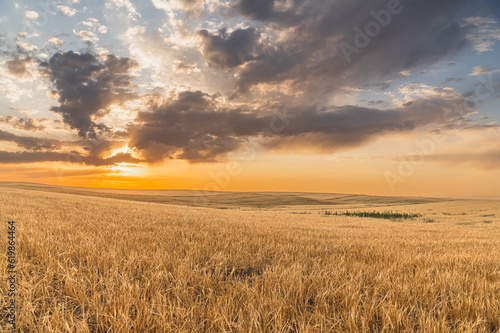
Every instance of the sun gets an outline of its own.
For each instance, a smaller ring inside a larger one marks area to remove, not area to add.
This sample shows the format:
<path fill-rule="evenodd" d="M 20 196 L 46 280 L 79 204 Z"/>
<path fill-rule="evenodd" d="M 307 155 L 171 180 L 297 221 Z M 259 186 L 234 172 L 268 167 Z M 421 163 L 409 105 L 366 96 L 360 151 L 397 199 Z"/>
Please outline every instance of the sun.
<path fill-rule="evenodd" d="M 110 170 L 122 176 L 143 176 L 147 175 L 147 168 L 143 165 L 131 163 L 121 162 L 123 163 L 118 163 L 112 166 L 111 166 Z M 119 154 L 128 154 L 135 157 L 136 152 L 131 149 L 127 144 L 124 147 L 113 150 L 108 158 L 115 156 Z"/>
<path fill-rule="evenodd" d="M 112 165 L 111 170 L 118 174 L 122 176 L 134 176 L 138 177 L 147 175 L 147 169 L 145 166 L 131 163 L 119 163 L 113 166 Z"/>

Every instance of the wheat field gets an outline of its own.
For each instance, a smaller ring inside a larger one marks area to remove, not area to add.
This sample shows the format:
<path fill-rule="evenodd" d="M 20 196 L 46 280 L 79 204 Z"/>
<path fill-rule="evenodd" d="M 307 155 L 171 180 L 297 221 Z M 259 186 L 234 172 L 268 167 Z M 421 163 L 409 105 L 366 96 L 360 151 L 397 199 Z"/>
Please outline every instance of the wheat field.
<path fill-rule="evenodd" d="M 86 195 L 4 185 L 0 194 L 0 214 L 2 222 L 0 241 L 0 261 L 7 263 L 7 220 L 16 220 L 17 290 L 17 328 L 19 332 L 500 332 L 500 206 L 498 201 L 407 199 L 355 198 L 319 203 L 313 200 L 335 196 L 317 195 L 306 205 L 300 205 L 300 200 L 290 200 L 290 194 L 274 195 L 276 205 L 270 200 L 248 200 L 249 194 L 232 194 L 232 202 L 218 201 L 216 194 L 203 208 L 184 205 L 149 202 L 139 199 Z M 324 214 L 325 210 L 334 211 L 394 211 L 422 216 L 411 220 L 392 220 Z M 11 332 L 7 319 L 7 283 L 1 283 L 1 332 Z M 3 282 L 7 277 L 6 263 L 0 267 Z M 176 200 L 183 196 L 176 192 Z"/>

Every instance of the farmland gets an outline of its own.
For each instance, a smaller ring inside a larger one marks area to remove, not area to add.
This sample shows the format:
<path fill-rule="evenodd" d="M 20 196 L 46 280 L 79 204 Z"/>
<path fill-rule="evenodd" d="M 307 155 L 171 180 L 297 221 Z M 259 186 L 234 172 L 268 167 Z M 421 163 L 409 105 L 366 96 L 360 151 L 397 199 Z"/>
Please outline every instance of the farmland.
<path fill-rule="evenodd" d="M 7 221 L 16 220 L 17 290 L 17 327 L 24 332 L 382 332 L 498 332 L 500 328 L 500 206 L 499 201 L 419 198 L 403 198 L 304 193 L 211 193 L 200 198 L 200 194 L 187 191 L 110 191 L 52 187 L 34 184 L 2 183 L 0 187 L 0 215 L 3 222 L 0 248 L 7 249 Z M 7 321 L 8 288 L 6 283 L 1 285 L 0 326 L 5 333 L 10 330 Z M 346 216 L 344 212 L 397 212 L 413 218 L 375 218 L 353 214 Z M 8 275 L 5 263 L 0 268 L 3 282 Z M 6 263 L 6 251 L 2 249 L 0 259 Z"/>

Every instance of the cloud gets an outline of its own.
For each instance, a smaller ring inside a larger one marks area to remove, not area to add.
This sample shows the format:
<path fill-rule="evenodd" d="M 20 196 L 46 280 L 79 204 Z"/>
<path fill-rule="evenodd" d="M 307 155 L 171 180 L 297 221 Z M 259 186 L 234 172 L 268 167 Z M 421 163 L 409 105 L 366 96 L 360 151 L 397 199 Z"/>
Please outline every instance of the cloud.
<path fill-rule="evenodd" d="M 457 95 L 439 98 L 435 96 L 424 99 L 417 99 L 398 108 L 385 111 L 355 106 L 321 108 L 313 106 L 305 107 L 295 107 L 288 110 L 289 116 L 278 117 L 269 111 L 259 110 L 226 109 L 216 102 L 215 97 L 198 91 L 185 91 L 160 103 L 152 103 L 150 112 L 140 112 L 134 124 L 130 124 L 128 134 L 130 147 L 136 148 L 147 162 L 157 162 L 163 159 L 183 159 L 193 162 L 213 162 L 223 158 L 225 154 L 243 147 L 247 139 L 251 137 L 263 139 L 262 146 L 268 150 L 294 152 L 299 151 L 330 152 L 362 145 L 383 135 L 396 132 L 408 132 L 431 125 L 441 126 L 458 120 L 475 111 Z"/>
<path fill-rule="evenodd" d="M 244 63 L 255 59 L 255 52 L 258 44 L 259 34 L 254 28 L 248 28 L 246 29 L 238 29 L 228 34 L 226 29 L 221 29 L 218 35 L 214 35 L 205 30 L 199 31 L 199 35 L 202 37 L 203 43 L 203 50 L 204 56 L 208 63 L 212 66 L 220 68 L 231 68 L 236 67 Z"/>
<path fill-rule="evenodd" d="M 11 124 L 14 128 L 23 130 L 28 131 L 35 132 L 39 131 L 43 131 L 47 128 L 42 124 L 38 123 L 44 121 L 47 119 L 42 119 L 36 120 L 32 118 L 17 118 L 12 116 L 11 116 L 4 117 L 0 117 L 0 123 L 6 123 Z"/>
<path fill-rule="evenodd" d="M 463 81 L 463 78 L 448 77 L 450 78 L 446 78 L 443 82 L 443 84 L 454 83 L 458 83 Z"/>
<path fill-rule="evenodd" d="M 18 56 L 14 57 L 16 58 L 6 61 L 6 65 L 9 73 L 19 78 L 20 78 L 28 74 L 29 76 L 29 72 L 26 66 L 32 63 L 32 59 L 29 55 L 25 58 L 21 58 Z"/>
<path fill-rule="evenodd" d="M 194 64 L 187 64 L 183 62 L 177 61 L 174 67 L 174 68 L 177 73 L 181 73 L 189 75 L 193 73 L 199 73 L 202 71 Z"/>
<path fill-rule="evenodd" d="M 37 12 L 33 11 L 25 11 L 25 17 L 29 19 L 37 19 L 39 15 L 38 14 Z"/>
<path fill-rule="evenodd" d="M 123 103 L 135 96 L 129 91 L 132 85 L 130 72 L 137 64 L 131 59 L 126 57 L 122 58 L 109 54 L 102 59 L 93 53 L 76 53 L 72 51 L 55 53 L 47 62 L 40 63 L 40 72 L 51 81 L 59 98 L 60 105 L 51 109 L 53 111 L 62 115 L 65 123 L 78 130 L 78 134 L 82 137 L 95 138 L 100 132 L 110 130 L 105 124 L 99 124 L 95 121 L 107 114 L 111 105 Z"/>
<path fill-rule="evenodd" d="M 38 47 L 32 44 L 25 42 L 17 42 L 18 51 L 21 52 L 28 53 L 33 52 L 38 50 Z"/>
<path fill-rule="evenodd" d="M 190 17 L 194 16 L 197 17 L 201 17 L 203 13 L 204 7 L 204 0 L 152 0 L 153 5 L 158 9 L 164 10 L 168 16 L 172 17 L 174 15 L 173 10 L 180 10 L 185 12 Z"/>
<path fill-rule="evenodd" d="M 500 148 L 497 147 L 483 152 L 473 152 L 449 154 L 438 154 L 432 155 L 428 157 L 430 161 L 438 162 L 450 167 L 454 167 L 463 165 L 468 167 L 477 168 L 485 170 L 494 170 L 500 168 Z"/>
<path fill-rule="evenodd" d="M 129 152 L 120 152 L 109 157 L 111 151 L 126 144 L 122 141 L 108 141 L 104 140 L 94 141 L 89 140 L 81 141 L 62 141 L 54 139 L 18 135 L 8 132 L 0 130 L 0 141 L 12 142 L 26 151 L 20 152 L 14 152 L 0 151 L 0 163 L 15 163 L 44 162 L 57 161 L 90 165 L 97 166 L 103 166 L 114 165 L 120 163 L 141 163 L 142 160 L 134 156 Z"/>
<path fill-rule="evenodd" d="M 137 21 L 138 18 L 141 18 L 141 15 L 137 12 L 136 8 L 133 3 L 129 0 L 109 0 L 105 5 L 107 9 L 119 8 L 123 8 L 127 11 L 127 15 L 129 19 L 133 21 Z"/>
<path fill-rule="evenodd" d="M 26 163 L 49 162 L 53 162 L 58 161 L 63 162 L 67 161 L 68 154 L 55 152 L 16 152 L 0 151 L 0 164 L 17 164 Z"/>
<path fill-rule="evenodd" d="M 71 17 L 75 15 L 77 11 L 77 10 L 64 5 L 62 5 L 57 6 L 57 7 L 62 14 L 66 16 Z"/>
<path fill-rule="evenodd" d="M 300 113 L 276 136 L 264 143 L 264 147 L 276 151 L 306 151 L 320 153 L 332 153 L 337 151 L 360 146 L 389 133 L 403 133 L 425 128 L 429 126 L 435 126 L 442 127 L 461 119 L 475 110 L 458 97 L 449 99 L 435 98 L 418 99 L 405 104 L 399 108 L 383 110 L 353 106 L 334 107 L 323 111 L 312 109 Z"/>
<path fill-rule="evenodd" d="M 81 156 L 81 155 L 75 152 L 68 153 L 56 152 L 16 152 L 0 151 L 0 164 L 17 164 L 26 163 L 49 162 L 58 162 L 75 163 L 96 166 L 108 166 L 115 165 L 119 163 L 140 163 L 141 161 L 127 154 L 119 154 L 109 158 L 101 159 L 90 157 Z"/>
<path fill-rule="evenodd" d="M 256 20 L 265 21 L 271 21 L 288 24 L 295 20 L 301 19 L 301 15 L 297 13 L 302 6 L 304 2 L 303 0 L 295 1 L 292 9 L 284 10 L 279 10 L 276 5 L 278 5 L 284 1 L 266 0 L 241 0 L 237 5 L 238 11 L 245 16 L 248 16 Z"/>
<path fill-rule="evenodd" d="M 157 162 L 167 158 L 177 158 L 192 161 L 215 161 L 218 156 L 236 149 L 239 144 L 237 136 L 246 134 L 250 135 L 256 134 L 255 130 L 248 131 L 244 128 L 258 122 L 261 128 L 265 127 L 265 123 L 251 116 L 247 116 L 237 111 L 229 111 L 219 110 L 210 96 L 199 91 L 186 91 L 159 104 L 153 104 L 150 112 L 139 112 L 136 124 L 131 124 L 129 131 L 130 140 L 128 146 L 139 150 L 142 154 L 143 158 L 149 162 Z"/>
<path fill-rule="evenodd" d="M 465 36 L 472 44 L 475 51 L 480 54 L 488 51 L 492 51 L 494 46 L 496 42 L 500 40 L 500 27 L 497 20 L 492 18 L 484 17 L 469 17 L 464 19 L 464 24 L 463 22 L 461 26 L 469 28 L 470 32 Z"/>
<path fill-rule="evenodd" d="M 74 29 L 73 28 L 73 33 L 77 36 L 84 42 L 90 43 L 91 44 L 95 43 L 99 41 L 99 39 L 96 34 L 90 31 L 84 30 L 82 30 L 78 32 Z"/>
<path fill-rule="evenodd" d="M 26 136 L 19 136 L 12 133 L 0 130 L 0 141 L 12 142 L 24 149 L 37 151 L 44 150 L 50 150 L 61 149 L 62 145 L 61 141 L 53 139 L 32 137 Z"/>
<path fill-rule="evenodd" d="M 381 89 L 383 91 L 384 91 L 391 87 L 390 86 L 391 84 L 387 82 L 377 82 L 379 83 L 375 83 L 372 85 Z"/>
<path fill-rule="evenodd" d="M 284 7 L 280 5 L 281 1 L 265 0 L 240 0 L 235 7 L 236 12 L 267 24 L 266 31 L 273 31 L 267 35 L 266 46 L 255 58 L 247 62 L 237 75 L 237 88 L 244 93 L 256 85 L 263 84 L 275 86 L 284 83 L 291 85 L 297 90 L 307 91 L 311 95 L 321 95 L 335 91 L 344 86 L 355 86 L 365 83 L 368 79 L 375 80 L 400 73 L 407 73 L 425 65 L 431 65 L 463 48 L 468 42 L 466 36 L 471 29 L 461 25 L 457 13 L 466 6 L 467 0 L 447 0 L 439 1 L 425 0 L 399 3 L 398 12 L 383 20 L 379 17 L 388 13 L 388 0 L 365 1 L 361 0 L 320 2 L 311 0 L 295 1 Z M 351 54 L 348 61 L 341 47 L 342 43 L 357 47 L 358 51 Z M 365 32 L 371 21 L 380 28 L 377 35 L 368 36 Z M 355 42 L 362 40 L 364 45 Z M 383 22 L 378 24 L 377 18 Z"/>
<path fill-rule="evenodd" d="M 48 42 L 53 44 L 57 46 L 61 46 L 64 45 L 64 41 L 63 41 L 57 37 L 51 37 Z"/>
<path fill-rule="evenodd" d="M 104 26 L 105 25 L 100 25 L 98 29 L 96 29 L 100 32 L 98 33 L 105 34 L 106 34 L 108 30 L 108 27 Z"/>
<path fill-rule="evenodd" d="M 500 70 L 498 69 L 491 69 L 487 67 L 480 66 L 476 66 L 473 68 L 473 72 L 468 75 L 471 76 L 476 76 L 487 75 L 492 74 L 496 72 L 500 72 Z"/>
<path fill-rule="evenodd" d="M 87 27 L 93 31 L 94 32 L 98 32 L 102 34 L 106 34 L 108 30 L 108 27 L 99 23 L 99 20 L 98 20 L 94 18 L 88 18 L 84 21 L 82 21 L 78 23 L 78 25 L 82 25 Z"/>

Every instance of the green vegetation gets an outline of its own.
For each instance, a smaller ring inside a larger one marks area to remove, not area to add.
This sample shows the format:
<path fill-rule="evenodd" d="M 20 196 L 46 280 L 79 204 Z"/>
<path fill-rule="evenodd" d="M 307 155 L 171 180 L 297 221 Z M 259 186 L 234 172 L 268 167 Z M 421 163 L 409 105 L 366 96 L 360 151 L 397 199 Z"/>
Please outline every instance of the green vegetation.
<path fill-rule="evenodd" d="M 398 219 L 398 220 L 403 219 L 413 219 L 418 218 L 423 216 L 420 214 L 415 214 L 387 211 L 380 212 L 374 211 L 361 211 L 357 212 L 355 211 L 351 212 L 351 211 L 338 212 L 328 211 L 324 211 L 324 216 L 352 216 L 359 217 L 376 218 L 393 220 Z"/>

